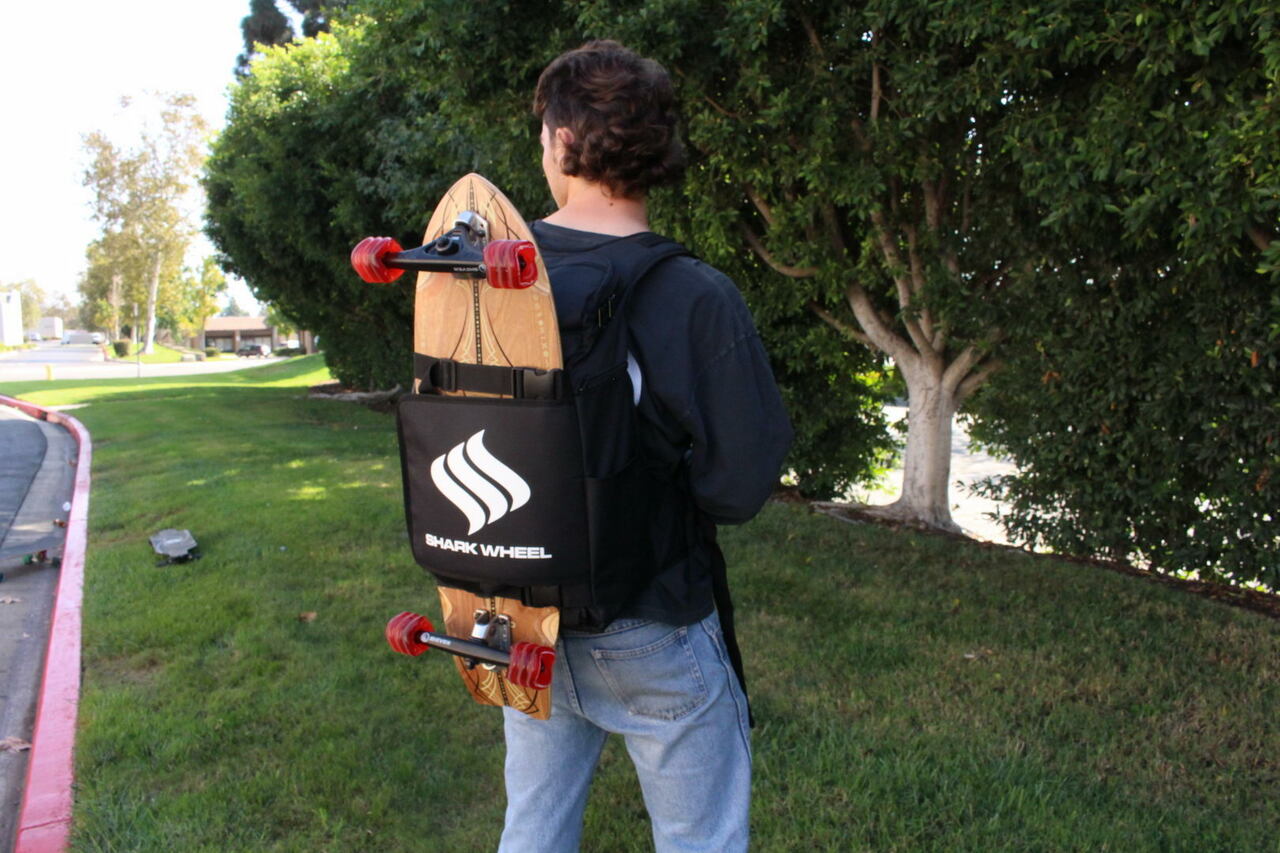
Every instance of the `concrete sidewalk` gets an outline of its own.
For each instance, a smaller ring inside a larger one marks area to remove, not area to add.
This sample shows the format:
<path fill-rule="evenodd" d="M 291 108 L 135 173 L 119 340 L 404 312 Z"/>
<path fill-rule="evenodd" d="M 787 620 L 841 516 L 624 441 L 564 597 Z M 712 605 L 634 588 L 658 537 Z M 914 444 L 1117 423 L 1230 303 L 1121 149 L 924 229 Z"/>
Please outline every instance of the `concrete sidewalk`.
<path fill-rule="evenodd" d="M 58 564 L 66 532 L 67 506 L 72 494 L 77 446 L 67 429 L 32 417 L 8 406 L 0 405 L 0 702 L 0 743 L 12 744 L 8 749 L 0 748 L 0 849 L 11 849 L 30 754 L 22 745 L 30 743 L 59 572 Z M 45 560 L 32 560 L 43 552 Z"/>

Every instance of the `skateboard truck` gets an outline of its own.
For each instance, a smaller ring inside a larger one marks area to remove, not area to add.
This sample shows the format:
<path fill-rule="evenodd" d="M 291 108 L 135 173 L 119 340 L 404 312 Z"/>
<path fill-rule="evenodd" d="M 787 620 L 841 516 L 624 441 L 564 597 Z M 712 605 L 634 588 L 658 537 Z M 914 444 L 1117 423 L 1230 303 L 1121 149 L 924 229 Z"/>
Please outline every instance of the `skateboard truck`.
<path fill-rule="evenodd" d="M 385 631 L 386 640 L 395 652 L 417 657 L 429 648 L 437 648 L 467 660 L 475 661 L 491 668 L 506 668 L 506 679 L 518 686 L 534 689 L 544 689 L 550 686 L 555 659 L 555 651 L 548 647 L 526 642 L 515 643 L 507 650 L 489 645 L 493 634 L 502 634 L 502 629 L 495 624 L 499 619 L 506 621 L 506 635 L 509 640 L 510 621 L 501 616 L 482 625 L 478 617 L 473 631 L 473 638 L 478 632 L 483 634 L 482 640 L 465 639 L 434 633 L 432 624 L 426 617 L 410 612 L 404 612 L 388 621 Z"/>
<path fill-rule="evenodd" d="M 451 273 L 460 278 L 487 279 L 492 287 L 503 289 L 521 289 L 531 286 L 537 279 L 536 249 L 531 242 L 518 240 L 488 240 L 489 226 L 485 219 L 472 211 L 463 211 L 456 219 L 453 229 L 441 235 L 429 244 L 406 251 L 391 237 L 367 237 L 354 247 L 351 254 L 352 266 L 362 279 L 371 283 L 390 283 L 399 278 L 405 270 Z"/>
<path fill-rule="evenodd" d="M 491 648 L 506 650 L 511 647 L 511 635 L 512 623 L 510 617 L 504 614 L 493 617 L 487 610 L 479 609 L 474 612 L 474 623 L 471 636 L 475 640 Z M 483 663 L 473 658 L 464 659 L 470 670 L 479 664 L 492 671 L 496 666 L 491 663 Z"/>

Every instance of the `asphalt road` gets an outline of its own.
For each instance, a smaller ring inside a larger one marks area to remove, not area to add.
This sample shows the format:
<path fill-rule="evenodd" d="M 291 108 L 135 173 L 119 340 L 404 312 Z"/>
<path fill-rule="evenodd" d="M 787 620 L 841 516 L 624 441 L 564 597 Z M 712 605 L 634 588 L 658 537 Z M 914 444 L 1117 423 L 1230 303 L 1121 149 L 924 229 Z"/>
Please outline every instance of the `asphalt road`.
<path fill-rule="evenodd" d="M 66 505 L 71 497 L 74 474 L 75 442 L 65 428 L 29 417 L 16 409 L 0 405 L 0 740 L 11 747 L 0 751 L 0 847 L 12 838 L 22 793 L 43 662 L 59 569 L 52 559 L 28 562 L 29 555 L 47 551 L 50 558 L 60 556 L 65 535 Z"/>

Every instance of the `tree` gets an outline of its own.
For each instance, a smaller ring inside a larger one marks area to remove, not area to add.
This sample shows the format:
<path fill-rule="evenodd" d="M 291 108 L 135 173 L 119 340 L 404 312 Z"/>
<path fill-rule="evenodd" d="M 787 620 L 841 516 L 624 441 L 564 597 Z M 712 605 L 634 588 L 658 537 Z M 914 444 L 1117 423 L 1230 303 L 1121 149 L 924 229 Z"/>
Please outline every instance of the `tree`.
<path fill-rule="evenodd" d="M 205 321 L 218 313 L 217 297 L 227 291 L 227 282 L 214 257 L 205 257 L 197 270 L 184 269 L 180 280 L 181 286 L 176 299 L 168 304 L 165 320 L 167 325 L 180 338 L 196 337 L 203 329 Z"/>
<path fill-rule="evenodd" d="M 241 28 L 245 50 L 237 59 L 236 74 L 245 74 L 255 56 L 259 55 L 261 47 L 286 44 L 293 40 L 294 32 L 291 24 L 286 16 L 278 10 L 276 0 L 250 0 L 250 14 L 241 20 Z"/>
<path fill-rule="evenodd" d="M 250 14 L 240 21 L 245 50 L 237 59 L 236 73 L 242 76 L 247 73 L 252 60 L 261 54 L 260 48 L 288 44 L 296 37 L 290 20 L 279 10 L 276 0 L 250 0 Z M 332 14 L 348 5 L 348 0 L 289 0 L 290 4 L 301 16 L 301 35 L 306 38 L 312 38 L 330 30 L 330 18 Z"/>
<path fill-rule="evenodd" d="M 218 315 L 222 317 L 245 317 L 249 316 L 249 312 L 238 303 L 233 295 L 229 300 L 227 304 Z"/>
<path fill-rule="evenodd" d="M 1010 508 L 1007 526 L 1015 540 L 1064 552 L 1138 561 L 1153 568 L 1280 586 L 1280 539 L 1275 518 L 1280 496 L 1280 250 L 1280 151 L 1280 41 L 1273 3 L 1243 2 L 1228 4 L 1110 5 L 1094 15 L 1045 21 L 1038 36 L 1060 56 L 1056 76 L 1076 82 L 1034 112 L 1023 111 L 1009 141 L 1027 194 L 1038 200 L 1056 298 L 1026 305 L 1005 344 L 1008 367 L 976 401 L 976 435 L 1016 460 L 1021 472 L 985 488 Z"/>
<path fill-rule="evenodd" d="M 537 126 L 529 112 L 529 97 L 541 68 L 559 52 L 584 40 L 575 9 L 561 2 L 523 3 L 519 8 L 458 6 L 448 14 L 386 0 L 369 0 L 352 7 L 373 24 L 335 27 L 333 36 L 268 52 L 235 91 L 229 126 L 218 142 L 205 179 L 210 202 L 208 233 L 223 254 L 227 268 L 247 279 L 258 294 L 325 338 L 327 362 L 345 383 L 390 385 L 406 380 L 410 292 L 402 286 L 375 290 L 352 283 L 345 247 L 367 233 L 390 233 L 407 246 L 419 241 L 414 229 L 449 182 L 467 170 L 480 170 L 499 184 L 528 217 L 542 216 L 552 208 L 537 161 Z M 769 305 L 762 262 L 726 246 L 719 231 L 725 212 L 718 208 L 704 221 L 705 203 L 689 217 L 677 193 L 669 193 L 653 205 L 656 225 L 686 240 L 697 251 L 730 259 L 774 351 L 786 353 L 778 369 L 799 426 L 794 467 L 807 488 L 830 492 L 869 475 L 887 442 L 876 399 L 863 380 L 875 382 L 876 367 L 860 347 L 841 340 L 831 328 L 804 326 L 805 303 Z M 536 47 L 532 50 L 510 51 L 512 42 Z"/>
<path fill-rule="evenodd" d="M 354 387 L 381 388 L 407 385 L 411 377 L 412 277 L 384 288 L 365 285 L 349 269 L 349 247 L 368 234 L 391 234 L 407 246 L 418 244 L 428 213 L 446 186 L 473 163 L 470 150 L 444 118 L 435 117 L 440 104 L 435 84 L 413 88 L 403 56 L 412 56 L 413 64 L 436 65 L 435 53 L 425 45 L 365 48 L 371 27 L 356 23 L 289 46 L 268 49 L 234 89 L 227 128 L 215 143 L 204 178 L 209 202 L 206 231 L 220 252 L 224 269 L 244 278 L 259 299 L 326 341 L 325 360 L 341 382 Z M 402 29 L 392 40 L 412 37 Z"/>
<path fill-rule="evenodd" d="M 323 32 L 329 32 L 331 16 L 349 5 L 348 0 L 290 0 L 290 4 L 302 15 L 301 30 L 304 37 L 312 38 Z"/>
<path fill-rule="evenodd" d="M 223 268 L 245 280 L 256 296 L 324 339 L 326 362 L 340 381 L 352 387 L 387 388 L 410 381 L 411 276 L 396 285 L 376 287 L 362 283 L 349 268 L 349 248 L 368 234 L 390 234 L 406 245 L 416 245 L 431 201 L 417 199 L 416 209 L 398 220 L 387 213 L 395 193 L 384 179 L 380 138 L 395 131 L 391 118 L 428 99 L 424 93 L 410 95 L 390 69 L 398 63 L 395 55 L 370 58 L 382 66 L 372 72 L 353 68 L 350 56 L 364 38 L 364 27 L 335 27 L 335 32 L 284 47 L 268 49 L 233 91 L 227 127 L 214 144 L 204 177 L 208 202 L 206 233 L 219 251 Z M 425 159 L 438 152 L 443 162 L 451 162 L 431 137 L 416 139 Z M 445 179 L 428 168 L 418 182 L 436 180 L 442 193 Z"/>
<path fill-rule="evenodd" d="M 85 147 L 92 160 L 83 181 L 94 192 L 93 214 L 103 227 L 103 236 L 98 242 L 98 258 L 122 267 L 88 279 L 91 283 L 126 275 L 123 267 L 146 283 L 144 353 L 153 352 L 161 283 L 167 269 L 178 269 L 193 232 L 182 206 L 203 160 L 203 144 L 206 124 L 196 111 L 194 97 L 177 93 L 161 98 L 159 130 L 143 130 L 139 146 L 129 151 L 119 147 L 99 131 L 85 136 Z"/>
<path fill-rule="evenodd" d="M 152 261 L 135 234 L 127 231 L 107 231 L 86 248 L 87 267 L 79 286 L 83 319 L 88 327 L 108 330 L 114 340 L 120 338 L 122 323 L 134 327 L 138 316 L 145 312 Z M 179 274 L 181 257 L 175 252 L 169 252 L 164 255 L 160 278 L 162 283 L 157 297 L 168 296 L 172 279 Z"/>
<path fill-rule="evenodd" d="M 1008 47 L 1007 19 L 981 4 L 903 2 L 781 4 L 752 0 L 724 4 L 687 0 L 628 14 L 622 3 L 576 3 L 587 30 L 612 33 L 664 62 L 678 76 L 694 162 L 683 196 L 705 249 L 751 288 L 755 301 L 804 329 L 816 321 L 835 333 L 822 344 L 827 353 L 859 345 L 890 359 L 906 381 L 910 407 L 901 498 L 881 515 L 951 530 L 948 490 L 953 415 L 999 367 L 999 346 L 1022 294 L 1030 293 L 1040 247 L 1005 146 L 1008 123 L 1019 110 L 1032 109 L 1045 90 L 1045 56 L 1025 57 Z"/>
<path fill-rule="evenodd" d="M 1193 288 L 1194 275 L 1225 276 L 1215 292 L 1228 293 L 1244 264 L 1276 270 L 1274 98 L 1256 87 L 1277 61 L 1265 4 L 1250 3 L 1163 12 L 1122 2 L 1055 2 L 1036 10 L 956 3 L 779 4 L 765 0 L 541 3 L 477 8 L 362 0 L 351 8 L 370 22 L 335 29 L 334 39 L 272 52 L 238 90 L 231 123 L 210 176 L 210 230 L 227 260 L 263 296 L 329 339 L 331 364 L 346 382 L 369 383 L 403 375 L 409 290 L 351 287 L 345 248 L 365 233 L 390 233 L 406 243 L 443 186 L 466 169 L 482 169 L 533 218 L 547 210 L 526 103 L 537 72 L 555 54 L 597 33 L 617 36 L 672 68 L 685 103 L 692 166 L 684 188 L 654 197 L 653 217 L 742 284 L 768 344 L 799 427 L 795 467 L 810 492 L 836 491 L 866 467 L 884 438 L 866 387 L 892 365 L 906 378 L 911 404 L 903 500 L 888 513 L 945 529 L 952 415 L 1008 363 L 1025 390 L 1028 419 L 1042 407 L 1025 376 L 1040 328 L 1067 299 L 1102 310 L 1100 282 L 1114 282 L 1134 299 L 1208 318 L 1213 299 L 1191 305 L 1158 294 Z M 1149 313 L 1109 326 L 1108 358 L 1157 341 L 1143 329 L 1169 314 Z M 1220 91 L 1227 119 L 1206 125 L 1203 101 Z M 1273 300 L 1269 314 L 1232 325 L 1280 332 Z M 1224 71 L 1205 76 L 1188 60 L 1207 51 Z M 1126 116 L 1136 102 L 1159 113 L 1154 123 Z M 1079 115 L 1096 115 L 1088 134 L 1074 133 Z M 1181 345 L 1172 335 L 1160 343 L 1161 359 Z M 1159 76 L 1164 100 L 1146 89 Z M 1230 84 L 1231 62 L 1243 76 Z"/>
<path fill-rule="evenodd" d="M 663 60 L 679 77 L 695 160 L 685 197 L 723 265 L 747 251 L 776 274 L 771 280 L 737 276 L 759 289 L 755 302 L 798 319 L 804 309 L 845 337 L 888 355 L 906 379 L 911 404 L 902 499 L 885 514 L 950 528 L 946 499 L 952 414 L 1013 358 L 1021 371 L 1039 360 L 1040 372 L 1021 374 L 1016 413 L 995 403 L 976 409 L 990 419 L 1018 418 L 1018 428 L 1000 434 L 1030 468 L 1024 487 L 1051 468 L 1056 489 L 1034 488 L 1037 524 L 1077 532 L 1075 542 L 1105 527 L 1112 552 L 1156 529 L 1151 492 L 1096 488 L 1097 469 L 1076 453 L 1063 455 L 1094 481 L 1063 476 L 1053 439 L 1019 445 L 1064 409 L 1036 382 L 1086 364 L 1108 393 L 1076 396 L 1070 416 L 1106 422 L 1092 405 L 1147 393 L 1162 369 L 1188 376 L 1184 353 L 1215 351 L 1250 329 L 1250 342 L 1234 365 L 1254 371 L 1223 386 L 1224 372 L 1201 364 L 1199 394 L 1250 400 L 1250 416 L 1224 402 L 1211 419 L 1220 441 L 1226 422 L 1254 437 L 1210 452 L 1215 440 L 1188 422 L 1196 417 L 1193 400 L 1173 393 L 1161 419 L 1131 424 L 1176 442 L 1195 436 L 1203 473 L 1198 481 L 1168 474 L 1152 478 L 1182 506 L 1149 542 L 1169 543 L 1209 521 L 1193 509 L 1209 495 L 1233 507 L 1218 516 L 1210 540 L 1276 544 L 1258 529 L 1273 519 L 1266 506 L 1276 408 L 1259 404 L 1275 383 L 1262 374 L 1272 352 L 1257 335 L 1280 328 L 1280 298 L 1251 272 L 1277 270 L 1276 69 L 1280 59 L 1272 6 L 1261 2 L 1218 4 L 1051 3 L 1017 10 L 997 4 L 871 2 L 855 8 L 833 3 L 781 4 L 751 0 L 717 4 L 694 1 L 647 4 L 638 14 L 626 3 L 576 3 L 587 30 L 615 35 Z M 1136 350 L 1148 354 L 1138 387 L 1120 391 L 1116 360 Z M 1169 461 L 1160 444 L 1131 437 L 1125 440 Z M 1062 509 L 1071 502 L 1116 511 L 1076 514 Z M 1102 298 L 1113 286 L 1123 295 L 1124 311 Z M 1079 326 L 1105 326 L 1106 347 Z M 1232 566 L 1260 553 L 1241 545 Z M 1101 319 L 1082 313 L 1085 305 L 1112 312 Z M 1057 354 L 1051 368 L 1043 363 L 1051 342 Z M 1228 484 L 1223 465 L 1240 472 Z M 1231 490 L 1259 497 L 1226 499 Z"/>
<path fill-rule="evenodd" d="M 57 294 L 53 299 L 45 304 L 43 316 L 61 318 L 67 328 L 76 328 L 86 325 L 81 316 L 80 306 L 73 304 L 66 294 Z"/>
<path fill-rule="evenodd" d="M 282 312 L 279 308 L 274 305 L 269 305 L 267 309 L 266 318 L 267 325 L 275 330 L 281 337 L 290 337 L 297 333 L 297 325 Z"/>

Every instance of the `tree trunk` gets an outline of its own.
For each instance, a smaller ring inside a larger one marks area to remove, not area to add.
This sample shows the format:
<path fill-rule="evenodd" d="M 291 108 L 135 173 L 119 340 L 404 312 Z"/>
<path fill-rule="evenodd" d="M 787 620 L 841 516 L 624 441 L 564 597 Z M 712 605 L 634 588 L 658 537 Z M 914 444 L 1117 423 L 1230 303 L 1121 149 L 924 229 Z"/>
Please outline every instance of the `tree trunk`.
<path fill-rule="evenodd" d="M 949 497 L 953 419 L 959 403 L 941 373 L 924 368 L 912 369 L 900 364 L 907 384 L 909 399 L 908 428 L 901 493 L 897 501 L 886 506 L 869 508 L 870 512 L 879 517 L 923 525 L 929 528 L 958 533 L 962 530 L 952 521 Z"/>
<path fill-rule="evenodd" d="M 147 329 L 142 353 L 149 355 L 154 353 L 154 341 L 156 325 L 156 310 L 163 257 L 163 253 L 157 249 L 151 277 L 147 307 Z"/>
<path fill-rule="evenodd" d="M 957 405 L 953 395 L 946 391 L 941 377 L 926 374 L 914 383 L 908 382 L 909 403 L 908 430 L 901 496 L 894 505 L 901 508 L 902 514 L 936 528 L 959 532 L 951 517 L 949 497 L 953 420 Z"/>
<path fill-rule="evenodd" d="M 121 297 L 122 276 L 118 274 L 113 274 L 111 284 L 110 295 L 111 317 L 112 326 L 111 333 L 111 342 L 118 341 L 121 336 L 121 326 L 120 319 Z"/>

